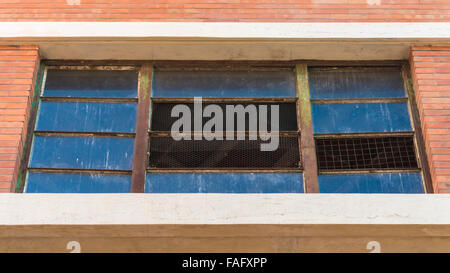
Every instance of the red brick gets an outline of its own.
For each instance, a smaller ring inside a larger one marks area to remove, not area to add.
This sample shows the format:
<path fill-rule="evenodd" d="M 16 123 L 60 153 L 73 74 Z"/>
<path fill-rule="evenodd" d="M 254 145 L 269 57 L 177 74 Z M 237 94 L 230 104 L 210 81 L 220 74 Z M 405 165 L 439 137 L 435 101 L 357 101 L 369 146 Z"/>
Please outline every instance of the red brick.
<path fill-rule="evenodd" d="M 399 0 L 381 1 L 381 5 L 371 5 L 365 0 L 240 0 L 186 0 L 170 1 L 166 0 L 146 1 L 131 1 L 117 0 L 95 1 L 80 1 L 80 5 L 69 5 L 64 1 L 45 2 L 33 0 L 18 0 L 20 1 L 4 2 L 0 3 L 0 20 L 7 21 L 188 21 L 197 22 L 208 21 L 265 22 L 275 21 L 282 22 L 411 22 L 426 22 L 439 21 L 448 22 L 450 18 L 450 3 L 445 0 L 424 1 L 412 0 Z M 421 46 L 413 49 L 417 51 L 429 50 L 434 51 L 445 50 L 446 47 Z M 13 50 L 19 48 L 5 47 L 4 50 Z M 32 47 L 21 47 L 21 51 Z"/>
<path fill-rule="evenodd" d="M 442 193 L 450 193 L 450 161 L 450 47 L 443 47 L 428 46 L 424 47 L 412 47 L 410 59 L 418 107 L 421 115 L 421 125 L 425 135 L 426 149 L 431 170 L 433 182 L 435 192 Z"/>
<path fill-rule="evenodd" d="M 438 185 L 442 183 L 443 182 L 450 182 L 450 175 L 438 175 L 436 178 L 437 183 L 438 181 Z"/>
<path fill-rule="evenodd" d="M 30 45 L 28 46 L 0 46 L 0 192 L 7 192 L 14 187 L 18 172 L 19 164 L 26 135 L 27 122 L 31 104 L 31 96 L 37 73 L 36 69 L 39 62 L 38 47 Z"/>

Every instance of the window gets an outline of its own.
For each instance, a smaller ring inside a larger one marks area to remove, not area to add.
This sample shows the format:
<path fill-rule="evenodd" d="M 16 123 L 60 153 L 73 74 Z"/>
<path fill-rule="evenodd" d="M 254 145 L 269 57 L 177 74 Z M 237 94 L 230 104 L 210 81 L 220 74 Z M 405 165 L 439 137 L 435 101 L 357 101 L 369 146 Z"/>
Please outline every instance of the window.
<path fill-rule="evenodd" d="M 260 193 L 303 192 L 299 146 L 299 138 L 297 117 L 295 76 L 292 68 L 239 68 L 225 69 L 220 67 L 168 68 L 154 69 L 152 95 L 150 142 L 150 150 L 145 189 L 146 192 L 185 192 Z M 176 106 L 183 106 L 190 117 L 188 126 L 191 130 L 191 136 L 175 141 L 171 134 L 171 128 L 180 117 L 171 115 Z M 264 151 L 260 148 L 267 143 L 263 135 L 274 131 L 281 131 L 277 148 L 272 151 Z M 212 118 L 219 119 L 210 131 L 221 136 L 207 138 L 205 130 Z M 228 111 L 241 106 L 248 111 L 241 115 Z M 277 107 L 279 117 L 274 120 L 271 115 L 273 107 Z M 266 123 L 263 131 L 258 120 L 262 117 Z M 194 98 L 201 98 L 201 104 L 195 104 Z M 215 113 L 209 113 L 207 109 L 216 109 Z M 196 106 L 199 117 L 194 117 Z M 252 140 L 250 136 L 253 131 L 256 136 Z M 244 121 L 243 126 L 239 128 L 240 121 Z M 242 139 L 238 139 L 239 133 L 243 135 Z M 270 122 L 275 120 L 277 127 Z M 198 120 L 199 126 L 194 125 Z"/>
<path fill-rule="evenodd" d="M 417 130 L 412 118 L 411 98 L 406 91 L 401 66 L 350 66 L 334 67 L 288 63 L 201 63 L 197 64 L 157 62 L 151 63 L 129 63 L 121 65 L 47 62 L 37 93 L 36 106 L 32 114 L 24 159 L 18 184 L 18 191 L 30 192 L 116 193 L 131 192 L 162 193 L 301 193 L 305 192 L 368 193 L 424 193 L 423 148 L 418 141 L 421 132 Z"/>
<path fill-rule="evenodd" d="M 42 91 L 29 160 L 25 188 L 25 192 L 79 192 L 83 193 L 96 192 L 130 192 L 134 141 L 136 126 L 138 70 L 91 70 L 57 69 L 47 68 L 45 86 Z"/>
<path fill-rule="evenodd" d="M 408 105 L 408 98 L 403 81 L 400 67 L 316 67 L 309 70 L 312 111 L 319 175 L 318 179 L 320 192 L 363 193 L 423 193 L 424 189 L 421 175 L 415 151 L 414 135 Z"/>

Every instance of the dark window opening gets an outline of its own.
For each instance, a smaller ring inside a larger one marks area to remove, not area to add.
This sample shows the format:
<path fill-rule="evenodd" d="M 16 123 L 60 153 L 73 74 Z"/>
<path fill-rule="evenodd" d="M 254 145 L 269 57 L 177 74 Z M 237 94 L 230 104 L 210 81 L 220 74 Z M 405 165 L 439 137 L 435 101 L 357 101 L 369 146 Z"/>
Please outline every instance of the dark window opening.
<path fill-rule="evenodd" d="M 316 150 L 319 170 L 357 170 L 368 169 L 372 170 L 381 169 L 418 169 L 415 152 L 413 136 L 402 137 L 396 136 L 394 137 L 368 137 L 336 138 L 318 138 L 315 140 L 316 144 Z"/>
<path fill-rule="evenodd" d="M 264 168 L 268 169 L 279 168 L 300 168 L 300 162 L 298 137 L 280 137 L 278 149 L 271 151 L 261 151 L 260 147 L 261 143 L 267 142 L 259 140 L 213 140 L 209 141 L 205 140 L 184 140 L 176 141 L 169 137 L 150 137 L 150 145 L 149 168 L 178 168 L 182 169 L 199 168 Z"/>
<path fill-rule="evenodd" d="M 271 120 L 271 112 L 272 106 L 279 106 L 279 117 L 278 121 L 279 125 L 278 131 L 297 131 L 297 126 L 296 103 L 202 103 L 202 113 L 206 107 L 213 104 L 219 106 L 222 111 L 223 117 L 223 130 L 226 130 L 226 105 L 237 107 L 236 106 L 241 104 L 244 108 L 250 105 L 256 106 L 256 120 L 251 120 L 259 128 L 258 119 L 261 114 L 267 122 L 267 130 L 272 131 Z M 178 118 L 179 117 L 171 117 L 171 110 L 177 105 L 182 104 L 189 107 L 191 115 L 191 130 L 194 129 L 194 103 L 183 103 L 153 103 L 152 108 L 152 114 L 151 131 L 171 131 L 171 127 Z M 245 131 L 249 130 L 250 119 L 249 121 L 250 114 L 246 113 L 245 116 Z M 234 114 L 234 131 L 236 130 L 238 122 L 238 115 Z M 211 117 L 203 117 L 202 126 L 214 117 L 214 115 Z M 262 106 L 266 106 L 266 113 L 264 116 L 259 108 Z"/>

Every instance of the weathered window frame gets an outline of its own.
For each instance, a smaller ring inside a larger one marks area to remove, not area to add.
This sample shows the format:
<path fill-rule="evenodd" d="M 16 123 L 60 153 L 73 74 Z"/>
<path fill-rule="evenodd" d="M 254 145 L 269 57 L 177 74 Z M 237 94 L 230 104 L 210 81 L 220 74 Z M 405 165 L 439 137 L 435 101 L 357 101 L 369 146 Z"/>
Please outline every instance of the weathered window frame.
<path fill-rule="evenodd" d="M 271 67 L 276 68 L 293 68 L 296 78 L 297 96 L 296 100 L 299 144 L 301 163 L 301 167 L 298 171 L 303 173 L 304 193 L 319 193 L 318 173 L 311 109 L 311 104 L 308 81 L 308 66 L 315 66 L 397 66 L 401 67 L 403 79 L 407 96 L 407 102 L 413 130 L 419 169 L 422 175 L 426 193 L 433 193 L 430 171 L 427 160 L 423 135 L 421 130 L 420 121 L 410 74 L 410 69 L 406 61 L 364 61 L 360 62 L 324 61 L 194 61 L 83 61 L 77 60 L 57 61 L 43 61 L 39 69 L 27 130 L 27 134 L 15 189 L 16 192 L 23 192 L 28 163 L 31 150 L 31 143 L 35 128 L 37 112 L 41 99 L 40 95 L 44 87 L 47 68 L 92 70 L 99 69 L 139 69 L 137 104 L 137 115 L 133 161 L 131 186 L 130 193 L 143 193 L 144 189 L 148 162 L 150 128 L 152 99 L 151 94 L 153 71 L 153 67 L 204 67 L 233 69 L 237 67 L 242 68 L 254 69 Z M 190 171 L 191 173 L 198 172 L 286 172 L 286 170 L 224 170 L 212 169 L 206 170 Z M 91 172 L 94 170 L 77 170 L 74 172 Z M 101 172 L 122 173 L 124 171 L 105 171 Z M 62 170 L 70 173 L 74 170 Z M 172 171 L 163 170 L 166 172 L 177 172 L 176 170 Z M 84 133 L 74 133 L 79 135 Z"/>

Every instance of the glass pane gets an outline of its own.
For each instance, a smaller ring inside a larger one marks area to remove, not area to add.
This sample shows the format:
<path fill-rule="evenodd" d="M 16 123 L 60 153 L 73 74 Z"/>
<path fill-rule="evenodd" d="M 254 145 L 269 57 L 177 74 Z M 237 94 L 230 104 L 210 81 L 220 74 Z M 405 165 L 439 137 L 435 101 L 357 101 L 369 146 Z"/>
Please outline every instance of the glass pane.
<path fill-rule="evenodd" d="M 58 97 L 110 97 L 133 98 L 137 96 L 138 76 L 138 71 L 136 70 L 119 71 L 105 70 L 48 70 L 46 78 L 43 96 Z"/>
<path fill-rule="evenodd" d="M 45 131 L 59 131 L 82 132 L 135 132 L 137 105 L 133 103 L 96 103 L 74 102 L 59 102 L 41 101 L 36 130 Z"/>
<path fill-rule="evenodd" d="M 118 175 L 96 174 L 86 174 L 64 173 L 52 173 L 32 172 L 28 172 L 27 177 L 25 192 L 30 193 L 123 193 L 130 192 L 131 179 L 131 175 Z"/>
<path fill-rule="evenodd" d="M 49 136 L 34 136 L 31 158 L 29 167 L 34 168 L 68 168 L 91 169 L 126 170 L 131 170 L 133 157 L 134 138 L 88 137 L 71 137 Z"/>
<path fill-rule="evenodd" d="M 369 132 L 393 132 L 412 131 L 407 105 L 406 103 L 345 103 L 341 104 L 312 104 L 312 110 L 314 133 L 346 133 Z"/>
<path fill-rule="evenodd" d="M 321 193 L 424 193 L 424 189 L 421 174 L 419 173 L 381 173 L 377 174 L 343 174 L 323 175 L 319 175 L 319 188 Z"/>
<path fill-rule="evenodd" d="M 148 173 L 146 179 L 145 192 L 148 193 L 303 193 L 302 173 L 222 173 L 182 174 L 164 174 Z"/>
<path fill-rule="evenodd" d="M 192 97 L 196 96 L 203 97 L 296 97 L 295 77 L 293 71 L 190 71 L 162 71 L 156 70 L 154 73 L 152 97 Z"/>
<path fill-rule="evenodd" d="M 382 98 L 405 97 L 406 95 L 401 74 L 400 68 L 376 68 L 372 69 L 366 68 L 341 68 L 335 69 L 309 68 L 309 83 L 311 99 L 331 99 L 354 98 Z"/>

